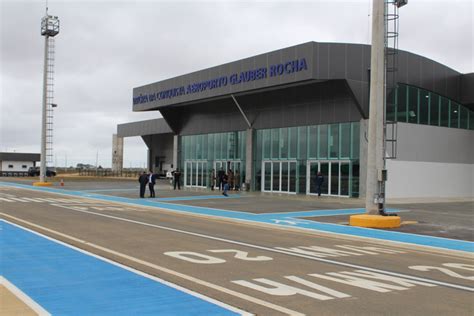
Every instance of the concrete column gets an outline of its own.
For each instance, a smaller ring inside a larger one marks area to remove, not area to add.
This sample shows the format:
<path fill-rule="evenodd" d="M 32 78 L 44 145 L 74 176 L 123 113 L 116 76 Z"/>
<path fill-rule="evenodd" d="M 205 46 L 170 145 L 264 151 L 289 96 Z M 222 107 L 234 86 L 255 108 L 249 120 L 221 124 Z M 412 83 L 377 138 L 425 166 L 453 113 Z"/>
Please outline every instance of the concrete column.
<path fill-rule="evenodd" d="M 253 141 L 255 129 L 251 128 L 250 128 L 246 130 L 246 160 L 245 181 L 246 185 L 249 190 L 252 190 L 253 182 L 252 180 L 254 167 L 253 164 Z"/>
<path fill-rule="evenodd" d="M 366 209 L 369 214 L 378 214 L 378 205 L 374 203 L 374 195 L 382 193 L 381 182 L 378 175 L 384 167 L 383 152 L 383 128 L 385 88 L 385 73 L 384 38 L 385 33 L 384 16 L 384 12 L 385 0 L 373 0 L 372 27 L 371 66 L 370 89 L 369 120 L 368 125 L 368 142 L 367 165 L 366 194 Z"/>
<path fill-rule="evenodd" d="M 112 171 L 115 172 L 121 172 L 123 168 L 123 137 L 118 137 L 117 134 L 113 134 L 112 155 Z"/>
<path fill-rule="evenodd" d="M 368 120 L 364 119 L 360 119 L 359 146 L 360 153 L 359 160 L 359 198 L 365 198 L 366 194 L 366 190 L 367 168 L 367 155 L 368 145 L 367 138 L 368 124 Z"/>
<path fill-rule="evenodd" d="M 173 159 L 172 157 L 173 168 L 171 169 L 176 170 L 177 167 L 178 169 L 179 155 L 179 136 L 177 135 L 173 135 Z"/>
<path fill-rule="evenodd" d="M 153 170 L 153 162 L 152 158 L 153 152 L 149 147 L 147 150 L 147 171 L 150 170 L 154 171 Z"/>

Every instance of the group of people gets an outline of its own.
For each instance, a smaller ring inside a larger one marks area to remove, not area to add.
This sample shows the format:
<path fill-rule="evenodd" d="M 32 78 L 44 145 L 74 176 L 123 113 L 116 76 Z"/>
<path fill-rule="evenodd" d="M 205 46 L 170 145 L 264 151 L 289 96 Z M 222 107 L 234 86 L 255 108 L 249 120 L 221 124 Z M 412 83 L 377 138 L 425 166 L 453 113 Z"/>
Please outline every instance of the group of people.
<path fill-rule="evenodd" d="M 151 171 L 147 172 L 149 173 L 144 172 L 139 176 L 138 181 L 140 185 L 140 198 L 144 198 L 146 196 L 145 195 L 146 188 L 147 184 L 150 192 L 150 198 L 154 198 L 155 196 L 155 192 L 154 187 L 156 183 L 157 175 L 155 174 Z M 174 189 L 178 188 L 179 191 L 181 188 L 181 173 L 179 169 L 174 170 L 172 173 L 174 185 Z"/>
<path fill-rule="evenodd" d="M 148 185 L 150 193 L 151 198 L 155 197 L 155 192 L 154 187 L 156 183 L 156 178 L 157 178 L 156 174 L 155 174 L 150 171 L 148 173 L 144 172 L 139 176 L 138 181 L 140 185 L 140 198 L 144 198 L 145 196 L 146 186 Z"/>
<path fill-rule="evenodd" d="M 211 190 L 214 190 L 215 187 L 222 192 L 223 196 L 228 196 L 228 190 L 240 190 L 241 177 L 238 169 L 235 173 L 230 168 L 227 173 L 221 168 L 216 174 L 215 169 L 212 169 L 209 174 L 209 181 Z M 155 198 L 155 192 L 154 187 L 156 183 L 157 175 L 149 171 L 148 173 L 144 172 L 139 176 L 138 181 L 140 184 L 140 198 L 144 198 L 147 184 L 149 189 L 151 198 Z M 181 171 L 178 169 L 172 172 L 174 189 L 175 191 L 177 186 L 179 191 L 181 188 Z M 315 180 L 317 196 L 321 196 L 321 189 L 324 182 L 324 177 L 321 172 L 318 172 Z"/>
<path fill-rule="evenodd" d="M 229 169 L 227 173 L 221 168 L 216 173 L 215 169 L 212 169 L 209 174 L 209 181 L 211 190 L 214 190 L 214 187 L 217 187 L 218 190 L 222 190 L 224 196 L 228 196 L 228 190 L 239 190 L 240 188 L 241 178 L 240 173 L 238 170 L 234 173 L 232 169 Z"/>

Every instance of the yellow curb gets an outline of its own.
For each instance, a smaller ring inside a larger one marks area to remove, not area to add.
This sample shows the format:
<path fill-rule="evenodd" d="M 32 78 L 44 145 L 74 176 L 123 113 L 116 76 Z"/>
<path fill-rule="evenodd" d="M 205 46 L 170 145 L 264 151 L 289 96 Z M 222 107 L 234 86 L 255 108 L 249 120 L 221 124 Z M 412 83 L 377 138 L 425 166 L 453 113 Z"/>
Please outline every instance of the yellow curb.
<path fill-rule="evenodd" d="M 401 226 L 401 220 L 399 216 L 391 216 L 373 215 L 363 214 L 361 215 L 354 215 L 350 216 L 350 225 L 353 226 L 365 227 L 374 228 L 396 228 Z"/>
<path fill-rule="evenodd" d="M 42 187 L 47 186 L 51 186 L 54 184 L 51 182 L 35 182 L 34 181 L 33 186 L 40 186 Z"/>

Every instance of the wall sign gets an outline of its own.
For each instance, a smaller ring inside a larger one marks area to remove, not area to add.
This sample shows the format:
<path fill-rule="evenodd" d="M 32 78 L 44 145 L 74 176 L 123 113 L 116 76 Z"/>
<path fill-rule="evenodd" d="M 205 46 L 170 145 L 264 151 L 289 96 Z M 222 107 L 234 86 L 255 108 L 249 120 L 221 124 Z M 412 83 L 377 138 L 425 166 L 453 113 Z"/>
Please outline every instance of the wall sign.
<path fill-rule="evenodd" d="M 308 68 L 305 57 L 281 63 L 271 65 L 267 67 L 262 67 L 254 69 L 250 69 L 239 73 L 234 73 L 227 76 L 223 76 L 200 82 L 189 83 L 188 85 L 181 86 L 148 94 L 141 94 L 133 98 L 133 105 L 141 104 L 156 101 L 156 100 L 171 99 L 183 95 L 199 93 L 208 90 L 216 89 L 230 85 L 237 85 L 248 82 L 256 81 L 268 78 L 281 76 L 307 70 Z"/>

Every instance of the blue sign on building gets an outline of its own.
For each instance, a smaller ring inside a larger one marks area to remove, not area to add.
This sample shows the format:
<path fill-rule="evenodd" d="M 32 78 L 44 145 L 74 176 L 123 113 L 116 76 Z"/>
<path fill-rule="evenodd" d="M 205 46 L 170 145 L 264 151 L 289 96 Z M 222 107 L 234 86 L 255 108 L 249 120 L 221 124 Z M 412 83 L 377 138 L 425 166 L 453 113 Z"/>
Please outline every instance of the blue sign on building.
<path fill-rule="evenodd" d="M 141 104 L 166 99 L 171 99 L 182 95 L 199 93 L 208 90 L 216 89 L 230 85 L 236 85 L 248 82 L 256 81 L 268 78 L 281 76 L 307 70 L 308 68 L 305 57 L 281 63 L 273 64 L 267 67 L 262 67 L 248 70 L 238 73 L 234 73 L 228 76 L 222 76 L 200 82 L 191 83 L 187 85 L 164 90 L 153 93 L 143 95 L 141 94 L 133 98 L 133 105 Z"/>

